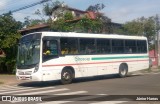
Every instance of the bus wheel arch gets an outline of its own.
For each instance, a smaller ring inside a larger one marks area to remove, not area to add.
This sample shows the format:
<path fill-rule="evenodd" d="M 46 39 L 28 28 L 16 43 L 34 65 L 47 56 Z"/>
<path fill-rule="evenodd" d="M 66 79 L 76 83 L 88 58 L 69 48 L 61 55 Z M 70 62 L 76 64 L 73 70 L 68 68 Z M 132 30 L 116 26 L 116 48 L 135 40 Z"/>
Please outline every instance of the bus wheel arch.
<path fill-rule="evenodd" d="M 119 67 L 119 77 L 123 78 L 127 76 L 128 72 L 128 64 L 126 63 L 121 63 Z"/>
<path fill-rule="evenodd" d="M 70 66 L 67 66 L 63 68 L 61 74 L 61 83 L 64 84 L 68 84 L 72 83 L 72 81 L 75 77 L 75 72 L 74 68 Z"/>

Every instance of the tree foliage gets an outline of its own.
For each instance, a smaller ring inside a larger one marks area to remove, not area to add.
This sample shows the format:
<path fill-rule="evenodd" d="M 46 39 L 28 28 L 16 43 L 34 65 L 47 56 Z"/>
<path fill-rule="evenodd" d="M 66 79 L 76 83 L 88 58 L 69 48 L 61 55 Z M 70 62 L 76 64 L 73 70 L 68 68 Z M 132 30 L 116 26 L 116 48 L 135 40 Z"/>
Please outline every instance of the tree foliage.
<path fill-rule="evenodd" d="M 64 3 L 62 2 L 61 2 L 57 0 L 57 1 L 50 3 L 48 3 L 44 4 L 43 11 L 43 12 L 45 15 L 50 17 L 51 16 L 52 16 L 53 9 L 58 6 Z"/>
<path fill-rule="evenodd" d="M 79 28 L 81 31 L 79 32 L 83 32 L 96 33 L 101 33 L 102 31 L 102 25 L 103 25 L 101 21 L 98 19 L 92 20 L 86 17 L 83 18 L 79 21 L 78 21 L 76 25 L 78 29 Z"/>
<path fill-rule="evenodd" d="M 143 17 L 141 18 L 139 18 L 130 22 L 127 22 L 124 26 L 124 30 L 125 30 L 127 34 L 132 35 L 146 36 L 148 39 L 150 44 L 151 42 L 154 38 L 155 32 L 155 24 L 154 17 L 145 18 Z"/>
<path fill-rule="evenodd" d="M 134 35 L 140 36 L 144 36 L 148 38 L 148 43 L 149 41 L 150 49 L 152 47 L 156 32 L 155 34 L 155 17 L 153 16 L 151 17 L 146 18 L 144 17 L 138 18 L 133 20 L 129 22 L 127 22 L 123 25 L 122 29 L 118 29 L 113 31 L 119 34 Z M 158 26 L 157 28 L 159 28 Z"/>
<path fill-rule="evenodd" d="M 60 18 L 56 21 L 50 21 L 49 23 L 51 27 L 52 30 L 55 31 L 64 31 L 62 32 L 72 31 L 73 27 L 73 25 L 66 21 L 68 20 L 72 20 L 73 18 L 72 14 L 70 13 L 72 12 L 66 12 L 62 18 Z"/>
<path fill-rule="evenodd" d="M 12 71 L 15 64 L 16 55 L 17 51 L 16 53 L 16 47 L 17 41 L 20 37 L 20 33 L 18 33 L 18 31 L 21 27 L 21 22 L 16 21 L 12 16 L 11 13 L 9 13 L 7 14 L 1 15 L 0 18 L 0 49 L 1 49 L 5 52 L 6 56 L 5 58 L 0 58 L 0 71 L 4 71 L 8 70 L 9 72 Z"/>
<path fill-rule="evenodd" d="M 64 14 L 63 18 L 59 18 L 58 20 L 51 23 L 51 26 L 52 30 L 56 31 L 71 32 L 85 32 L 96 33 L 100 33 L 102 29 L 102 24 L 100 20 L 99 19 L 93 20 L 90 19 L 86 17 L 84 17 L 79 20 L 73 20 L 73 17 L 71 13 L 69 12 L 68 12 Z"/>
<path fill-rule="evenodd" d="M 91 11 L 95 13 L 96 13 L 97 19 L 102 25 L 101 28 L 101 32 L 106 33 L 111 33 L 111 19 L 106 16 L 102 13 L 100 11 L 104 9 L 105 7 L 105 6 L 102 2 L 102 4 L 97 3 L 99 4 L 91 5 L 85 10 L 87 11 Z"/>
<path fill-rule="evenodd" d="M 34 26 L 38 24 L 42 24 L 47 22 L 46 21 L 45 19 L 30 19 L 30 17 L 28 16 L 24 18 L 25 21 L 23 23 L 23 27 L 30 27 Z"/>
<path fill-rule="evenodd" d="M 90 11 L 99 12 L 101 10 L 105 8 L 105 6 L 102 2 L 102 4 L 97 3 L 99 4 L 91 5 L 85 10 Z"/>

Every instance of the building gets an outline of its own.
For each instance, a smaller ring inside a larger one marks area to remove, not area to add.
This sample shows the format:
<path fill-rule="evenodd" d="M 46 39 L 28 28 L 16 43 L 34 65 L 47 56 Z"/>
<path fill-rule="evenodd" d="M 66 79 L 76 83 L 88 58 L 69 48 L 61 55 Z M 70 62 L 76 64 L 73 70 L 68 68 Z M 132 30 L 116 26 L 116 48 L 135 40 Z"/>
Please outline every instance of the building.
<path fill-rule="evenodd" d="M 50 31 L 49 25 L 47 24 L 40 24 L 30 27 L 19 30 L 19 32 L 23 35 L 34 32 L 48 31 Z"/>
<path fill-rule="evenodd" d="M 63 17 L 64 14 L 68 12 L 71 12 L 73 17 L 75 18 L 73 19 L 78 19 L 82 18 L 86 16 L 91 19 L 96 19 L 97 15 L 96 17 L 97 14 L 95 12 L 91 11 L 85 11 L 74 8 L 69 7 L 63 4 L 61 5 L 55 6 L 52 11 L 52 20 L 55 21 L 59 18 Z"/>
<path fill-rule="evenodd" d="M 85 11 L 74 8 L 69 7 L 63 4 L 61 5 L 55 6 L 52 11 L 52 15 L 51 17 L 53 21 L 57 21 L 56 20 L 63 17 L 65 13 L 70 12 L 72 14 L 73 18 L 72 20 L 66 20 L 66 22 L 70 22 L 74 23 L 79 21 L 80 20 L 84 17 L 86 17 L 93 20 L 97 18 L 100 14 L 101 13 L 96 13 L 92 11 Z M 21 30 L 18 31 L 23 35 L 33 32 L 48 31 L 50 31 L 50 26 L 47 24 L 38 24 L 38 25 L 31 27 L 25 28 Z M 104 18 L 104 23 L 103 23 L 105 28 L 103 28 L 103 33 L 111 33 L 110 28 L 112 26 L 121 26 L 121 24 L 117 25 L 116 23 L 112 23 L 110 18 L 106 17 L 108 18 Z"/>

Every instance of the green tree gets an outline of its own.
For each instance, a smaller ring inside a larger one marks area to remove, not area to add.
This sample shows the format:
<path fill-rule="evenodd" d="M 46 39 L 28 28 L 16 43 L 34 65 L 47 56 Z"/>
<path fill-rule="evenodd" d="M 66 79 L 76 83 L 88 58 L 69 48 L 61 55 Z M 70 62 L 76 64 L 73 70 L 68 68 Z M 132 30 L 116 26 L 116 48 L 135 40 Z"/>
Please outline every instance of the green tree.
<path fill-rule="evenodd" d="M 45 19 L 30 19 L 30 17 L 28 16 L 24 18 L 23 27 L 30 27 L 40 24 L 47 23 Z"/>
<path fill-rule="evenodd" d="M 152 47 L 153 49 L 153 43 L 155 36 L 155 17 L 152 16 L 152 17 L 145 18 L 145 17 L 138 18 L 133 20 L 129 22 L 126 22 L 121 29 L 115 29 L 114 32 L 120 34 L 131 35 L 144 36 L 148 38 L 148 42 L 151 50 Z"/>
<path fill-rule="evenodd" d="M 46 23 L 50 22 L 48 23 L 52 22 L 52 19 L 51 18 L 53 10 L 57 8 L 56 7 L 62 4 L 62 2 L 59 2 L 58 0 L 54 2 L 51 1 L 51 3 L 48 3 L 44 4 L 43 9 L 41 12 L 39 9 L 36 10 L 34 14 L 40 17 L 42 19 L 33 19 L 28 16 L 24 18 L 23 27 L 30 27 L 40 24 Z M 48 16 L 49 18 L 50 19 L 46 19 L 43 17 Z"/>
<path fill-rule="evenodd" d="M 154 17 L 152 17 L 146 18 L 142 17 L 140 18 L 139 18 L 130 22 L 128 22 L 124 25 L 124 29 L 127 34 L 131 35 L 146 36 L 148 39 L 150 45 L 152 40 L 153 41 L 155 33 L 155 24 Z"/>
<path fill-rule="evenodd" d="M 105 6 L 102 2 L 102 4 L 97 3 L 99 4 L 91 5 L 85 10 L 90 11 L 99 12 L 101 10 L 105 8 Z"/>
<path fill-rule="evenodd" d="M 88 33 L 86 32 L 93 33 L 101 33 L 102 31 L 102 22 L 98 19 L 92 20 L 86 17 L 83 18 L 79 21 L 76 23 L 75 28 L 79 28 L 80 31 L 78 32 L 85 32 Z"/>
<path fill-rule="evenodd" d="M 56 7 L 64 3 L 62 2 L 61 2 L 57 0 L 57 1 L 49 3 L 44 4 L 43 11 L 43 12 L 45 15 L 50 17 L 51 18 L 53 10 L 57 8 Z"/>
<path fill-rule="evenodd" d="M 101 32 L 102 28 L 102 22 L 98 19 L 92 20 L 86 17 L 84 17 L 79 20 L 75 20 L 74 22 L 73 17 L 71 13 L 67 12 L 68 13 L 65 13 L 63 18 L 58 19 L 58 20 L 51 23 L 51 26 L 52 30 L 56 31 L 71 32 L 84 32 L 88 33 L 86 32 L 95 33 L 101 33 L 102 31 Z"/>
<path fill-rule="evenodd" d="M 106 16 L 102 13 L 100 11 L 104 9 L 105 7 L 105 6 L 102 2 L 102 4 L 97 3 L 99 4 L 91 5 L 85 10 L 87 11 L 91 11 L 95 13 L 97 17 L 97 18 L 96 22 L 98 20 L 100 24 L 101 22 L 102 27 L 101 25 L 101 32 L 104 33 L 111 33 L 111 19 Z"/>
<path fill-rule="evenodd" d="M 0 63 L 1 61 L 0 65 L 1 71 L 5 72 L 9 71 L 7 72 L 12 72 L 15 65 L 16 59 L 16 52 L 17 54 L 16 49 L 17 51 L 16 47 L 17 41 L 20 37 L 21 36 L 17 31 L 22 27 L 21 22 L 17 21 L 12 17 L 11 13 L 6 13 L 8 14 L 4 14 L 0 16 L 0 49 L 1 49 L 5 52 L 6 56 L 5 58 L 0 58 Z"/>
<path fill-rule="evenodd" d="M 61 31 L 66 32 L 73 31 L 73 24 L 68 21 L 68 20 L 72 20 L 73 18 L 72 13 L 70 12 L 66 12 L 63 17 L 58 19 L 59 20 L 49 22 L 50 25 L 52 30 L 57 31 Z"/>

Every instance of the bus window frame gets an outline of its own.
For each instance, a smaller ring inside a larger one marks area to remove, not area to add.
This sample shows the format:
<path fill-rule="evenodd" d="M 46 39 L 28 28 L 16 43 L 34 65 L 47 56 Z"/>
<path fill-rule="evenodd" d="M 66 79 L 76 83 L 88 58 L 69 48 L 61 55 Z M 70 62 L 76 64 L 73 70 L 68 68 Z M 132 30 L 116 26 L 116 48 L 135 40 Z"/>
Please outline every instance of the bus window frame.
<path fill-rule="evenodd" d="M 42 63 L 49 60 L 57 58 L 61 57 L 60 56 L 60 38 L 58 37 L 48 36 L 44 36 L 42 39 Z M 58 52 L 57 56 L 53 57 L 51 57 L 47 59 L 44 60 L 43 47 L 44 41 L 53 41 L 51 40 L 56 41 L 57 47 L 57 52 L 58 50 L 57 54 Z"/>

